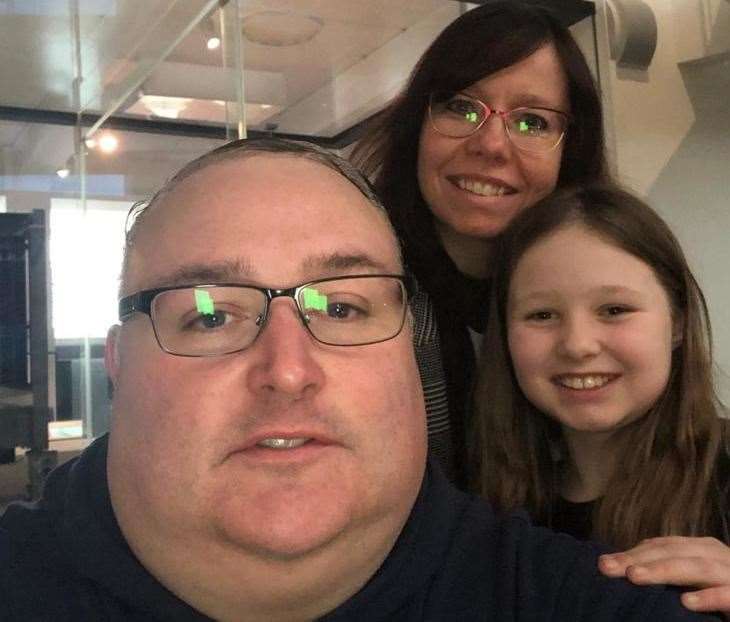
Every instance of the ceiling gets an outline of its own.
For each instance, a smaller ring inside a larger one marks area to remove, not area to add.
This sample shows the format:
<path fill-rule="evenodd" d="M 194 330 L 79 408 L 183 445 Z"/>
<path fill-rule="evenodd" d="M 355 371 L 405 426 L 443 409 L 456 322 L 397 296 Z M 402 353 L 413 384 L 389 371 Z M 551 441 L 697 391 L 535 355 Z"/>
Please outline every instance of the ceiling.
<path fill-rule="evenodd" d="M 354 127 L 377 111 L 400 89 L 419 56 L 443 27 L 473 5 L 445 0 L 69 0 L 0 0 L 0 179 L 33 175 L 48 176 L 68 163 L 72 173 L 78 173 L 78 158 L 73 158 L 84 135 L 97 132 L 98 119 L 104 127 L 139 130 L 119 133 L 120 148 L 113 156 L 89 149 L 85 165 L 90 174 L 135 175 L 133 187 L 146 192 L 147 179 L 158 178 L 227 137 L 233 137 L 239 120 L 250 130 L 310 137 L 337 146 L 348 143 Z M 589 2 L 553 0 L 547 3 L 569 11 L 584 11 Z M 217 35 L 223 42 L 217 49 L 208 49 L 208 41 Z M 47 178 L 46 185 L 71 183 Z M 72 126 L 81 118 L 78 133 Z"/>

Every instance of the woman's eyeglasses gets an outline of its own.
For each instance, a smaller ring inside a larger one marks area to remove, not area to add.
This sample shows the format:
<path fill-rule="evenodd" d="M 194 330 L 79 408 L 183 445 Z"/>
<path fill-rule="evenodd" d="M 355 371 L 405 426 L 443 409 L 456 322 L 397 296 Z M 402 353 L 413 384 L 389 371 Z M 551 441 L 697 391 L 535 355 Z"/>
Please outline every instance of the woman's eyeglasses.
<path fill-rule="evenodd" d="M 570 119 L 566 113 L 548 108 L 534 107 L 521 107 L 506 111 L 495 110 L 477 98 L 461 93 L 433 93 L 429 100 L 429 119 L 434 130 L 443 135 L 456 138 L 468 137 L 478 131 L 493 114 L 500 116 L 510 141 L 519 149 L 530 152 L 548 152 L 556 148 L 564 138 Z"/>

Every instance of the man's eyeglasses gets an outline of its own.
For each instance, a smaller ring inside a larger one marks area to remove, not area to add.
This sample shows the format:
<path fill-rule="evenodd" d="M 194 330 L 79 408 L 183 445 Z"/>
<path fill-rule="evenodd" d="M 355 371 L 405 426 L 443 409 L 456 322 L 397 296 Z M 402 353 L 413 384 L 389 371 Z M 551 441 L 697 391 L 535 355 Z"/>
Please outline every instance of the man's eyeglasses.
<path fill-rule="evenodd" d="M 433 93 L 429 100 L 429 118 L 432 126 L 438 133 L 455 138 L 467 137 L 480 129 L 491 115 L 496 114 L 501 117 L 509 139 L 519 149 L 530 152 L 547 152 L 556 148 L 561 142 L 566 132 L 570 119 L 566 113 L 548 108 L 532 107 L 522 107 L 507 111 L 494 110 L 477 98 L 461 93 Z"/>
<path fill-rule="evenodd" d="M 272 299 L 284 296 L 294 300 L 302 322 L 314 339 L 328 345 L 351 346 L 371 344 L 388 340 L 399 334 L 404 323 L 411 284 L 410 278 L 402 275 L 380 274 L 376 275 L 358 275 L 321 279 L 284 289 L 276 289 L 237 284 L 212 284 L 165 287 L 141 291 L 121 299 L 119 303 L 119 321 L 125 321 L 136 311 L 150 316 L 156 338 L 160 347 L 170 354 L 195 357 L 214 356 L 238 352 L 250 346 L 266 325 Z"/>

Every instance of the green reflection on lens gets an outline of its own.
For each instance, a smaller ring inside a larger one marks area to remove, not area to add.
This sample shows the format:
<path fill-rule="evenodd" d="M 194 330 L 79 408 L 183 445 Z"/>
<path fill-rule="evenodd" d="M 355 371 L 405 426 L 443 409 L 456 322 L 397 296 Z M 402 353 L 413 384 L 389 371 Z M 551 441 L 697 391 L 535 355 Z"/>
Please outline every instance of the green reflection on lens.
<path fill-rule="evenodd" d="M 310 310 L 327 311 L 327 296 L 319 293 L 315 288 L 305 288 L 303 291 L 303 296 L 304 300 L 303 302 L 305 309 Z"/>
<path fill-rule="evenodd" d="M 195 289 L 194 293 L 197 311 L 204 315 L 213 315 L 215 312 L 215 306 L 212 298 L 210 294 L 207 290 L 199 289 Z"/>

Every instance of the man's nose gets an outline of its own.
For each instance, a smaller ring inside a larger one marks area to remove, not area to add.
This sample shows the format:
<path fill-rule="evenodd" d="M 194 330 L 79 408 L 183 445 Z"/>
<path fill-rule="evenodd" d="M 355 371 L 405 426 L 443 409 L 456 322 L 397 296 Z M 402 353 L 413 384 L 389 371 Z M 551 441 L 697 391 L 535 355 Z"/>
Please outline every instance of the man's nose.
<path fill-rule="evenodd" d="M 559 333 L 558 344 L 558 350 L 561 355 L 576 360 L 581 360 L 593 357 L 600 353 L 602 346 L 601 330 L 596 321 L 586 317 L 578 316 L 566 317 Z"/>
<path fill-rule="evenodd" d="M 249 388 L 254 392 L 265 392 L 285 394 L 295 399 L 316 393 L 323 386 L 325 379 L 324 371 L 317 358 L 317 350 L 324 346 L 315 341 L 303 324 L 301 318 L 293 301 L 283 298 L 272 301 L 267 322 L 252 348 L 248 352 L 252 359 L 252 365 L 249 371 Z"/>

